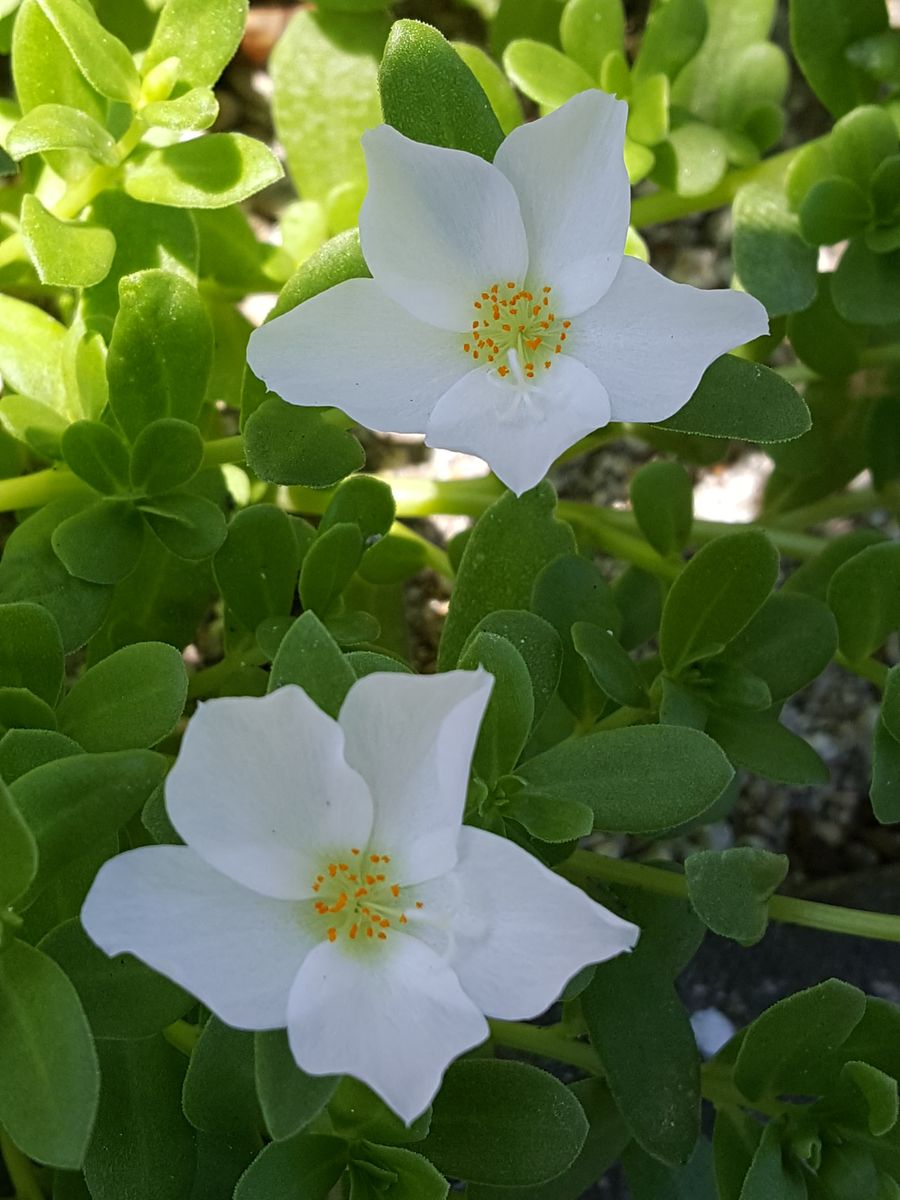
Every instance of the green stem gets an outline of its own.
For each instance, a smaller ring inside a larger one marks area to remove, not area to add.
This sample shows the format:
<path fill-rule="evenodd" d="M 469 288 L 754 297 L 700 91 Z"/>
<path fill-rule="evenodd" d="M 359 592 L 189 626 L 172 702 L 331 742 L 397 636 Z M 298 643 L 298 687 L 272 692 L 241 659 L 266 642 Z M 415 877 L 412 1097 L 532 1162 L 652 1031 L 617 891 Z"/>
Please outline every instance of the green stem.
<path fill-rule="evenodd" d="M 4 1130 L 0 1129 L 0 1149 L 9 1177 L 14 1189 L 15 1200 L 44 1200 L 44 1194 L 35 1174 L 33 1165 L 28 1157 L 23 1154 Z"/>
<path fill-rule="evenodd" d="M 722 207 L 731 202 L 740 188 L 749 182 L 763 182 L 775 184 L 781 181 L 791 161 L 806 146 L 814 143 L 808 142 L 775 155 L 751 167 L 728 172 L 716 187 L 705 193 L 694 196 L 683 196 L 663 190 L 633 200 L 631 211 L 631 223 L 636 228 L 643 228 L 652 224 L 670 221 L 681 217 Z"/>
<path fill-rule="evenodd" d="M 883 691 L 886 685 L 889 672 L 887 665 L 871 658 L 865 658 L 854 661 L 850 660 L 839 651 L 835 657 L 835 661 L 845 669 L 867 680 Z"/>
<path fill-rule="evenodd" d="M 591 505 L 568 501 L 559 501 L 557 508 L 558 516 L 574 525 L 581 527 L 605 553 L 631 563 L 650 573 L 667 580 L 673 580 L 678 577 L 681 569 L 680 565 L 658 554 L 650 545 L 623 529 L 618 521 L 609 520 L 610 510 L 595 508 Z"/>
<path fill-rule="evenodd" d="M 248 666 L 261 666 L 267 659 L 255 645 L 241 645 L 227 654 L 218 662 L 211 666 L 200 670 L 191 675 L 189 680 L 188 695 L 190 699 L 204 699 L 219 695 L 222 685 L 226 683 L 236 671 Z"/>
<path fill-rule="evenodd" d="M 607 717 L 594 724 L 587 732 L 603 731 L 631 726 L 645 721 L 654 715 L 648 709 L 621 707 Z"/>
<path fill-rule="evenodd" d="M 900 943 L 900 917 L 887 914 L 849 908 L 791 897 L 775 895 L 768 902 L 769 917 L 780 922 L 815 928 L 825 931 Z M 687 882 L 683 874 L 624 860 L 610 858 L 582 850 L 576 850 L 559 868 L 564 873 L 634 886 L 659 894 L 688 898 Z"/>
<path fill-rule="evenodd" d="M 602 1067 L 594 1050 L 588 1045 L 558 1032 L 558 1026 L 542 1027 L 523 1022 L 490 1020 L 491 1040 L 497 1044 L 538 1056 L 570 1064 L 593 1074 L 602 1074 Z"/>
<path fill-rule="evenodd" d="M 802 530 L 837 517 L 856 515 L 869 512 L 886 506 L 874 489 L 865 488 L 853 491 L 847 491 L 828 496 L 812 504 L 791 510 L 772 519 L 770 530 Z"/>
<path fill-rule="evenodd" d="M 190 1057 L 200 1037 L 201 1031 L 199 1027 L 180 1018 L 162 1031 L 165 1038 L 171 1045 L 187 1056 Z"/>

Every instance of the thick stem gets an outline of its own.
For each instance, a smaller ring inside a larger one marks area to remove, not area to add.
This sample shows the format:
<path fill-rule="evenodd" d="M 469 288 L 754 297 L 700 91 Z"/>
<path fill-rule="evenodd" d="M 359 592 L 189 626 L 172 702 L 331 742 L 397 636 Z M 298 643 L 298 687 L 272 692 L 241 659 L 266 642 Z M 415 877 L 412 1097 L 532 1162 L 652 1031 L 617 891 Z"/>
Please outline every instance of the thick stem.
<path fill-rule="evenodd" d="M 767 905 L 770 918 L 781 922 L 877 940 L 900 942 L 900 917 L 784 896 L 773 896 Z M 683 874 L 629 861 L 605 857 L 588 851 L 576 850 L 559 868 L 561 872 L 583 878 L 598 878 L 608 882 L 631 885 L 659 894 L 688 898 L 687 882 Z"/>
<path fill-rule="evenodd" d="M 681 217 L 722 207 L 730 203 L 741 187 L 750 182 L 763 182 L 775 184 L 781 181 L 791 161 L 810 142 L 779 153 L 753 166 L 727 173 L 716 187 L 702 195 L 682 196 L 666 191 L 660 191 L 634 199 L 631 210 L 631 224 L 637 228 L 643 228 L 649 225 L 673 220 Z"/>

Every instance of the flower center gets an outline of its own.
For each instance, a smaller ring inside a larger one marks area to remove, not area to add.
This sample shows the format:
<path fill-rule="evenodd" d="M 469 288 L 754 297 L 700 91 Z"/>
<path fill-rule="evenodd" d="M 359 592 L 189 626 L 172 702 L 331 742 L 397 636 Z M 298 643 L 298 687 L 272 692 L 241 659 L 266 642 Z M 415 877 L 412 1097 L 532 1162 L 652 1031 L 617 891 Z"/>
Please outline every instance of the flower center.
<path fill-rule="evenodd" d="M 317 895 L 312 907 L 321 920 L 324 935 L 332 942 L 344 937 L 352 941 L 386 941 L 392 928 L 407 925 L 408 919 L 405 908 L 414 906 L 418 911 L 424 907 L 422 903 L 403 896 L 404 889 L 389 877 L 390 855 L 364 852 L 352 847 L 346 861 L 332 861 L 317 875 L 312 890 Z"/>
<path fill-rule="evenodd" d="M 514 282 L 494 283 L 473 302 L 476 315 L 470 334 L 465 335 L 463 351 L 479 364 L 496 364 L 495 373 L 502 377 L 513 375 L 517 382 L 534 380 L 536 370 L 550 370 L 555 355 L 561 354 L 572 321 L 559 319 L 551 306 L 552 287 L 545 285 L 537 296 Z"/>

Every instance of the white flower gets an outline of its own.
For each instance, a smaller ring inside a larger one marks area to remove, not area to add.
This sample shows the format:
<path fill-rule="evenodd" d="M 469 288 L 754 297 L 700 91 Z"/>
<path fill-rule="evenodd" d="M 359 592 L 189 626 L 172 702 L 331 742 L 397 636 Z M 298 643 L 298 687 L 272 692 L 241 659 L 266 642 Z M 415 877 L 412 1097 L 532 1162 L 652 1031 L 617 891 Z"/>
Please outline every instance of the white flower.
<path fill-rule="evenodd" d="M 503 142 L 492 165 L 467 152 L 419 144 L 384 124 L 363 136 L 370 184 L 360 217 L 361 246 L 373 278 L 348 280 L 303 303 L 252 333 L 247 357 L 254 372 L 284 399 L 299 405 L 337 405 L 362 425 L 393 432 L 425 433 L 428 445 L 476 453 L 518 495 L 537 484 L 560 452 L 608 421 L 657 422 L 673 414 L 688 401 L 707 366 L 722 353 L 767 331 L 766 311 L 752 296 L 734 291 L 704 291 L 672 282 L 624 252 L 631 198 L 623 158 L 627 105 L 600 91 L 586 91 L 545 117 L 515 129 Z"/>
<path fill-rule="evenodd" d="M 352 686 L 336 722 L 321 711 L 301 689 L 289 685 L 263 698 L 224 698 L 203 704 L 190 723 L 165 789 L 168 814 L 187 845 L 144 847 L 120 855 L 102 866 L 81 912 L 85 930 L 110 955 L 129 951 L 186 988 L 232 1027 L 256 1030 L 286 1027 L 298 1066 L 312 1074 L 351 1074 L 367 1083 L 407 1122 L 432 1101 L 448 1063 L 489 1036 L 485 1016 L 525 1019 L 545 1010 L 576 971 L 633 947 L 639 932 L 504 838 L 461 824 L 474 744 L 494 680 L 480 669 L 423 677 L 390 673 L 369 675 Z"/>

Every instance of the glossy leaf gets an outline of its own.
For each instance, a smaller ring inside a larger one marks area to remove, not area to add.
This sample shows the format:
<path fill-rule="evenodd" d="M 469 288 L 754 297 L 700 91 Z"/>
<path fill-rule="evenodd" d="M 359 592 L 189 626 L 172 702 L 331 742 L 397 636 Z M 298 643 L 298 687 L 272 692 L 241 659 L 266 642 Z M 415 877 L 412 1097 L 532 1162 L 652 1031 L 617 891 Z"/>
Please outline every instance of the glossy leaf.
<path fill-rule="evenodd" d="M 203 137 L 152 150 L 127 160 L 124 183 L 126 192 L 135 199 L 148 203 L 187 208 L 221 208 L 241 201 L 280 179 L 283 171 L 273 153 L 263 142 L 240 133 L 214 133 Z"/>

